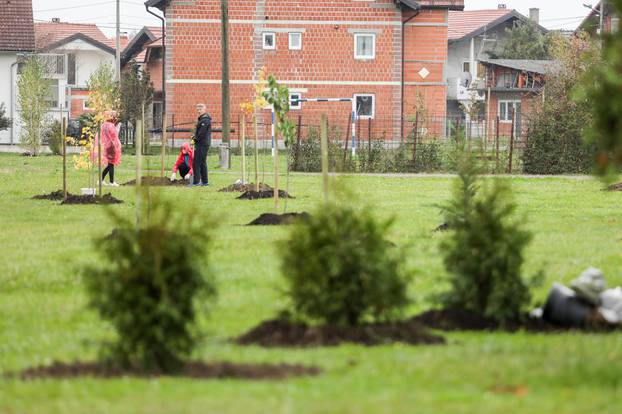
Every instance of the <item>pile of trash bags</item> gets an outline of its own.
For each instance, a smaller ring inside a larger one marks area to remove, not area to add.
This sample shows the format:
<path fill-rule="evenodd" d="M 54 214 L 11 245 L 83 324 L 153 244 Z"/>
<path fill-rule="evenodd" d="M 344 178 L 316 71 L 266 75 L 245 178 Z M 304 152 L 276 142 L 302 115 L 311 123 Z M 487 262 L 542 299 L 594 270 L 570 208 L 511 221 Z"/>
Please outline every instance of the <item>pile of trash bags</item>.
<path fill-rule="evenodd" d="M 549 323 L 560 326 L 574 328 L 595 328 L 622 327 L 622 287 L 607 289 L 603 272 L 599 269 L 589 268 L 571 283 L 570 287 L 555 283 L 551 289 L 544 307 L 533 312 L 533 316 L 537 316 Z"/>

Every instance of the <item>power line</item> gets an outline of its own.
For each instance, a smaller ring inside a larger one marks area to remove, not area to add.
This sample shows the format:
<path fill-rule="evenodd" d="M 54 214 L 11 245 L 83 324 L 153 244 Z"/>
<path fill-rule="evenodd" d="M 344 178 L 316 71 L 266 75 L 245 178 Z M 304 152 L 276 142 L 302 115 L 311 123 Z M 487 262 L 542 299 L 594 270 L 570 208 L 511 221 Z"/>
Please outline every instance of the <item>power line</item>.
<path fill-rule="evenodd" d="M 35 9 L 33 13 L 53 12 L 58 11 L 85 8 L 102 5 L 109 5 L 111 1 L 103 1 L 101 2 L 71 6 L 48 9 L 39 10 Z M 136 3 L 125 0 L 123 0 L 120 2 L 133 5 L 138 6 L 143 3 Z"/>

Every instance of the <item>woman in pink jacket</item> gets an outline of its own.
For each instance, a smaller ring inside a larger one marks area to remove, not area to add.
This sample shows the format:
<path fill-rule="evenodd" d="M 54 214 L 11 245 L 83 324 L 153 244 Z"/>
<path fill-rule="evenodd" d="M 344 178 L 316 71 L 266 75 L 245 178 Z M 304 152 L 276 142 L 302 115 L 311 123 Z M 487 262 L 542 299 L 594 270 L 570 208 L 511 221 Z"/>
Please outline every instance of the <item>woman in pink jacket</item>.
<path fill-rule="evenodd" d="M 117 114 L 114 110 L 105 112 L 106 120 L 101 127 L 101 132 L 102 140 L 101 144 L 102 148 L 102 166 L 105 166 L 101 179 L 103 185 L 106 185 L 104 181 L 106 175 L 109 175 L 110 185 L 116 187 L 120 186 L 114 181 L 114 167 L 120 165 L 122 148 L 115 123 Z M 98 163 L 99 136 L 97 135 L 95 139 L 93 155 L 93 159 L 94 163 Z"/>

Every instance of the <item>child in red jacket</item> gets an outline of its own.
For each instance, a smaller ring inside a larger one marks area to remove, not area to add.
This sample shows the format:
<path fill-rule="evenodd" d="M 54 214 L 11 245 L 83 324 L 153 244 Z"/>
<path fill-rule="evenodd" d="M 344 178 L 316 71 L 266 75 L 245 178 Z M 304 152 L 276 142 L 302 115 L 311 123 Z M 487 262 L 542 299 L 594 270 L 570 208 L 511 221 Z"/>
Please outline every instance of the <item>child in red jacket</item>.
<path fill-rule="evenodd" d="M 176 173 L 179 171 L 181 177 L 186 180 L 190 179 L 193 173 L 192 167 L 193 163 L 193 151 L 189 143 L 184 143 L 181 148 L 179 156 L 172 170 L 172 174 L 170 178 L 171 181 L 175 181 L 176 177 Z"/>

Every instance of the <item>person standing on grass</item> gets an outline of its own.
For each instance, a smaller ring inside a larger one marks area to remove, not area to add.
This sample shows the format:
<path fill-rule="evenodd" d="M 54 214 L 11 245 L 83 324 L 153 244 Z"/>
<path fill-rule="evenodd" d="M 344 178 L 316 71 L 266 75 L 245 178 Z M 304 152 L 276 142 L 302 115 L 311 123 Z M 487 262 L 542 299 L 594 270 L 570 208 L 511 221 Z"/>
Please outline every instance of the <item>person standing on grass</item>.
<path fill-rule="evenodd" d="M 114 181 L 115 167 L 119 165 L 121 161 L 122 146 L 119 139 L 117 129 L 115 123 L 117 119 L 117 115 L 116 111 L 106 111 L 104 114 L 105 120 L 101 127 L 101 142 L 102 152 L 101 161 L 104 168 L 101 179 L 103 185 L 107 185 L 104 180 L 108 174 L 110 185 L 116 187 L 120 186 Z M 94 148 L 92 154 L 92 159 L 94 163 L 99 163 L 99 157 L 98 153 L 99 145 L 99 134 L 95 136 Z"/>
<path fill-rule="evenodd" d="M 198 119 L 194 136 L 194 141 L 195 147 L 193 165 L 193 182 L 188 186 L 208 186 L 207 156 L 211 142 L 211 118 L 207 111 L 206 105 L 200 102 L 196 107 Z"/>
<path fill-rule="evenodd" d="M 184 143 L 181 148 L 179 156 L 172 170 L 172 174 L 170 180 L 175 181 L 177 172 L 179 172 L 182 179 L 188 180 L 192 176 L 193 170 L 193 159 L 194 155 L 190 143 Z"/>

